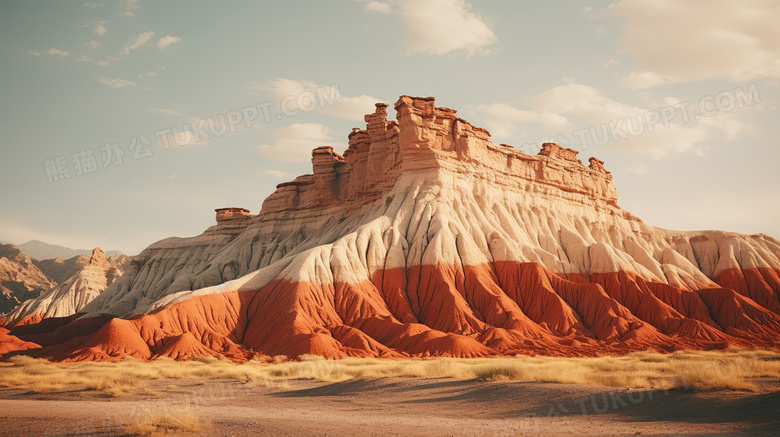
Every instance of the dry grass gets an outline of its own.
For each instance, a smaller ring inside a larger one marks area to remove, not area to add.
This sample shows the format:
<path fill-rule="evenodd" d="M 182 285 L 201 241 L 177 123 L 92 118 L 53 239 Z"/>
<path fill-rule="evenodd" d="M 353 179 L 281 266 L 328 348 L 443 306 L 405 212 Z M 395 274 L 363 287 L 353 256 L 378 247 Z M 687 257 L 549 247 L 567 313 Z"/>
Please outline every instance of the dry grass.
<path fill-rule="evenodd" d="M 155 435 L 165 433 L 188 432 L 198 431 L 208 427 L 207 423 L 201 421 L 200 417 L 193 412 L 173 413 L 166 414 L 158 412 L 141 416 L 131 419 L 126 419 L 125 424 L 122 428 L 123 433 L 127 435 L 141 436 L 146 435 Z"/>
<path fill-rule="evenodd" d="M 37 392 L 56 391 L 78 387 L 96 390 L 114 395 L 146 390 L 148 380 L 201 379 L 237 380 L 249 385 L 286 389 L 288 380 L 307 379 L 333 382 L 359 378 L 406 377 L 525 381 L 584 384 L 609 387 L 719 389 L 757 391 L 760 387 L 755 383 L 762 378 L 780 378 L 780 353 L 732 348 L 722 351 L 681 351 L 670 354 L 639 352 L 619 357 L 573 358 L 531 357 L 463 359 L 447 358 L 423 359 L 381 359 L 349 358 L 341 360 L 327 360 L 317 356 L 303 356 L 297 361 L 285 361 L 281 358 L 270 363 L 251 361 L 242 365 L 211 357 L 181 362 L 164 359 L 147 362 L 131 359 L 113 363 L 92 362 L 74 363 L 52 363 L 27 357 L 15 357 L 0 365 L 0 386 L 32 390 Z"/>

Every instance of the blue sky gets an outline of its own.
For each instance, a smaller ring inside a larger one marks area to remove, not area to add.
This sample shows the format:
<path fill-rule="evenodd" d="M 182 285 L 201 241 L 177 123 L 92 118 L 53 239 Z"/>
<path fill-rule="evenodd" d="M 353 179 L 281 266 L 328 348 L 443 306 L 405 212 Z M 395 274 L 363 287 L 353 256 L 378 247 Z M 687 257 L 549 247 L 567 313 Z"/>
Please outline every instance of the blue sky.
<path fill-rule="evenodd" d="M 310 149 L 327 144 L 343 151 L 351 128 L 365 126 L 362 117 L 379 101 L 394 103 L 401 94 L 437 97 L 437 105 L 454 108 L 468 121 L 491 131 L 494 140 L 536 154 L 541 143 L 550 139 L 581 151 L 580 159 L 597 156 L 614 175 L 621 206 L 652 225 L 676 229 L 719 229 L 750 233 L 763 232 L 780 239 L 780 198 L 778 192 L 780 69 L 780 1 L 729 2 L 723 0 L 586 2 L 424 0 L 246 2 L 139 1 L 7 1 L 0 4 L 0 125 L 2 146 L 0 158 L 0 241 L 18 243 L 33 239 L 78 248 L 104 247 L 133 254 L 163 237 L 196 235 L 214 223 L 214 207 L 242 206 L 255 213 L 277 184 L 310 171 Z"/>

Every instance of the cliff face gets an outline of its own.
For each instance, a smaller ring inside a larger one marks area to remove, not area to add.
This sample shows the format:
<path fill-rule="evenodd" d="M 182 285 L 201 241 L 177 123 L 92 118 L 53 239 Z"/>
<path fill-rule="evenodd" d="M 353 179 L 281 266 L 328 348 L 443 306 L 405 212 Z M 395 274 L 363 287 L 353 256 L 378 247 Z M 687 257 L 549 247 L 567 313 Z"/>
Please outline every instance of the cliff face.
<path fill-rule="evenodd" d="M 258 354 L 292 356 L 310 352 L 330 357 L 428 355 L 475 356 L 526 353 L 593 355 L 642 349 L 717 348 L 728 344 L 761 347 L 776 345 L 780 326 L 780 243 L 768 237 L 714 231 L 682 232 L 653 228 L 619 207 L 611 175 L 596 157 L 582 165 L 575 151 L 547 142 L 537 156 L 490 142 L 488 132 L 456 117 L 454 110 L 435 107 L 433 98 L 401 97 L 395 106 L 396 120 L 387 121 L 387 105 L 378 104 L 375 113 L 366 116 L 366 130 L 354 129 L 343 157 L 325 145 L 312 151 L 313 173 L 279 185 L 255 217 L 239 209 L 224 209 L 219 222 L 198 237 L 165 239 L 140 253 L 122 277 L 81 310 L 89 314 L 77 320 L 45 321 L 10 333 L 42 347 L 29 354 L 68 360 L 169 356 L 179 359 L 205 354 L 226 356 L 240 361 Z"/>
<path fill-rule="evenodd" d="M 38 296 L 43 291 L 55 286 L 56 282 L 47 277 L 36 265 L 34 261 L 15 246 L 10 244 L 0 244 L 0 314 L 8 312 L 27 299 Z"/>
<path fill-rule="evenodd" d="M 492 144 L 487 130 L 473 126 L 457 116 L 455 110 L 434 107 L 434 98 L 413 98 L 403 95 L 396 104 L 397 121 L 387 121 L 386 104 L 377 104 L 376 112 L 365 117 L 368 127 L 364 130 L 354 129 L 349 136 L 349 146 L 342 157 L 326 145 L 313 150 L 313 175 L 305 175 L 283 184 L 264 202 L 260 215 L 267 216 L 276 213 L 306 212 L 326 206 L 348 205 L 354 207 L 372 202 L 386 194 L 398 181 L 402 174 L 434 170 L 441 174 L 458 174 L 473 178 L 490 178 L 501 186 L 510 186 L 558 200 L 565 199 L 592 207 L 616 206 L 617 196 L 610 173 L 603 168 L 603 162 L 593 158 L 587 168 L 576 158 L 577 151 L 562 148 L 555 143 L 545 143 L 539 155 L 528 155 L 509 146 Z"/>
<path fill-rule="evenodd" d="M 6 316 L 8 326 L 16 326 L 36 323 L 46 318 L 53 318 L 70 316 L 77 313 L 88 303 L 100 294 L 121 275 L 129 262 L 130 258 L 122 254 L 106 257 L 105 253 L 99 248 L 95 248 L 90 257 L 80 256 L 64 261 L 55 258 L 54 263 L 44 264 L 56 272 L 60 272 L 68 266 L 73 265 L 78 267 L 73 274 L 58 285 L 48 290 L 41 292 L 39 296 L 25 301 Z"/>

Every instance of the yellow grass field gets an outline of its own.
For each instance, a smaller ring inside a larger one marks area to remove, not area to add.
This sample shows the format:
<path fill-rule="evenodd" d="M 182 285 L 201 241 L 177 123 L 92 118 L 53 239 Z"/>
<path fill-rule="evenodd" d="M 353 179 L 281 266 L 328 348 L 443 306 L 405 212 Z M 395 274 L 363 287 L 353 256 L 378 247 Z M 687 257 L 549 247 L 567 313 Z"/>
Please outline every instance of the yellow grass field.
<path fill-rule="evenodd" d="M 253 386 L 285 388 L 286 381 L 296 379 L 338 382 L 351 379 L 369 379 L 389 377 L 443 378 L 587 384 L 595 386 L 662 389 L 682 387 L 692 389 L 726 389 L 759 392 L 762 378 L 780 378 L 780 353 L 775 352 L 732 348 L 722 351 L 680 351 L 669 354 L 638 352 L 619 357 L 573 358 L 519 356 L 512 358 L 486 358 L 466 359 L 444 358 L 420 359 L 377 359 L 351 358 L 339 360 L 326 360 L 317 356 L 303 356 L 297 361 L 279 359 L 271 363 L 251 361 L 243 364 L 207 357 L 181 362 L 163 359 L 147 362 L 131 359 L 115 362 L 54 363 L 22 356 L 0 363 L 0 386 L 30 390 L 36 392 L 50 392 L 68 389 L 91 389 L 113 395 L 146 391 L 148 380 L 181 379 L 208 379 L 237 380 Z"/>

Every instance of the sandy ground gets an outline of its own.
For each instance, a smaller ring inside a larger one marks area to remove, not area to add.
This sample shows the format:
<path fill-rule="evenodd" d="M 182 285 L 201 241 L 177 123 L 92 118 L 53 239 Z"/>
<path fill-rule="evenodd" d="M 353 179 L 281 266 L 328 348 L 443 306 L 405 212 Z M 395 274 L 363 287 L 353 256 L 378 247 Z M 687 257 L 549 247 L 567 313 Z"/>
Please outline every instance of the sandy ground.
<path fill-rule="evenodd" d="M 78 390 L 53 393 L 37 393 L 0 388 L 0 435 L 128 435 L 127 427 L 144 423 L 151 417 L 201 423 L 197 431 L 176 433 L 191 435 L 363 436 L 374 435 L 492 436 L 535 435 L 567 436 L 592 435 L 780 435 L 780 392 L 771 389 L 763 393 L 682 390 L 614 390 L 591 386 L 549 383 L 465 381 L 433 379 L 386 378 L 371 380 L 357 380 L 335 383 L 295 380 L 283 386 L 253 388 L 239 382 L 188 380 L 151 381 L 147 393 L 110 396 L 99 392 Z"/>

